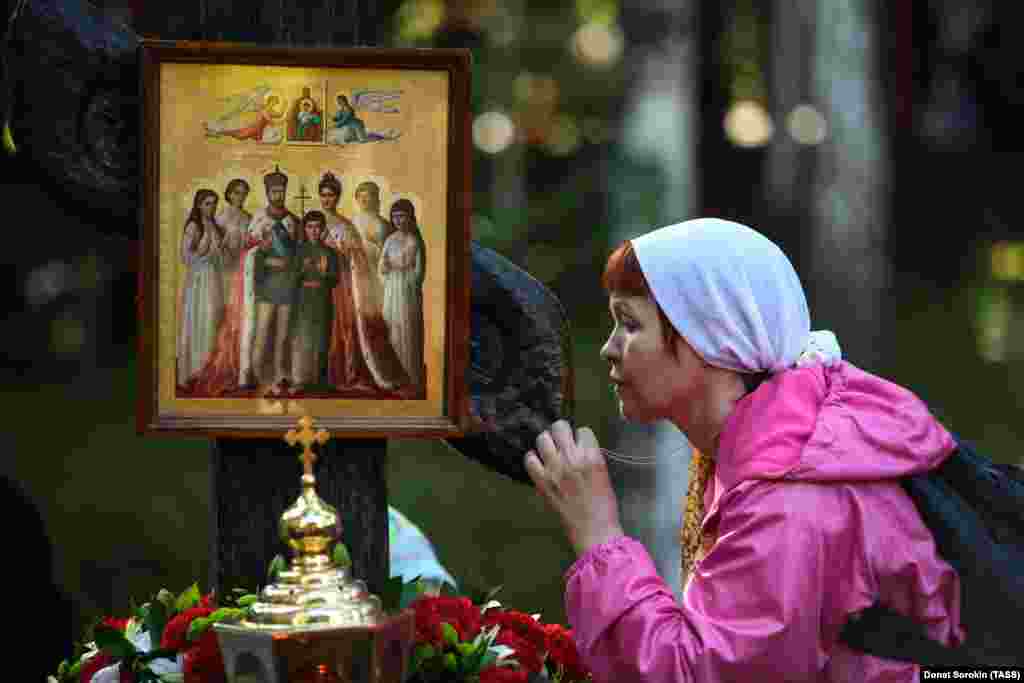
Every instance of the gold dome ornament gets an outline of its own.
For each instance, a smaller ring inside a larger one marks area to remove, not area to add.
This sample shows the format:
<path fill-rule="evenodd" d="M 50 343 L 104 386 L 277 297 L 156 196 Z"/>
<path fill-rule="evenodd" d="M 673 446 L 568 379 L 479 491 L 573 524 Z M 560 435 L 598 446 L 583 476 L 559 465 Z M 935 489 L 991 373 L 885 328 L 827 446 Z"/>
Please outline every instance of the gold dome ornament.
<path fill-rule="evenodd" d="M 334 562 L 331 553 L 341 539 L 342 525 L 337 510 L 317 495 L 313 467 L 317 458 L 311 446 L 326 443 L 331 436 L 324 430 L 313 430 L 314 419 L 307 415 L 299 419 L 299 429 L 288 430 L 284 440 L 291 446 L 303 445 L 300 497 L 280 516 L 279 534 L 294 556 L 288 568 L 278 572 L 274 583 L 262 589 L 247 618 L 236 624 L 215 623 L 229 682 L 265 681 L 269 683 L 283 683 L 310 675 L 315 680 L 365 681 L 369 683 L 398 683 L 403 680 L 414 635 L 414 615 L 411 609 L 392 616 L 386 613 L 379 597 L 370 593 L 364 581 L 353 578 L 347 562 Z"/>

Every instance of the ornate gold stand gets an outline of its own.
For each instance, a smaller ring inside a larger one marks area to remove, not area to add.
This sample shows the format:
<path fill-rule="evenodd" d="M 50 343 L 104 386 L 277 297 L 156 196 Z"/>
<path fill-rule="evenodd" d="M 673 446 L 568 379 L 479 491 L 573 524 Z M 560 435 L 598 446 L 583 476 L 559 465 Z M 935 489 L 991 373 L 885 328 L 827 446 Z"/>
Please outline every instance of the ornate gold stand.
<path fill-rule="evenodd" d="M 262 589 L 259 602 L 253 605 L 251 618 L 238 624 L 215 624 L 230 683 L 295 683 L 300 680 L 381 683 L 399 683 L 404 680 L 414 633 L 414 618 L 412 610 L 389 616 L 383 609 L 380 599 L 369 592 L 364 581 L 352 578 L 348 568 L 334 565 L 329 553 L 341 536 L 342 526 L 336 510 L 317 495 L 312 470 L 316 457 L 311 448 L 314 443 L 324 444 L 330 436 L 323 430 L 313 431 L 313 418 L 305 416 L 299 420 L 300 430 L 289 430 L 284 439 L 291 445 L 303 444 L 302 494 L 280 518 L 280 535 L 295 555 L 288 569 L 279 573 L 277 582 Z"/>

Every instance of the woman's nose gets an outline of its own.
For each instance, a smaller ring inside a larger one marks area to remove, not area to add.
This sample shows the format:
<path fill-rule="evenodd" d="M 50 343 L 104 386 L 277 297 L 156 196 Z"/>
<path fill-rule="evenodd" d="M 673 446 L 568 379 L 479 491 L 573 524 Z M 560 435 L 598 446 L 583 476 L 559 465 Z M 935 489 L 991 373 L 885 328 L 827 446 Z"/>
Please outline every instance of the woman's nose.
<path fill-rule="evenodd" d="M 607 361 L 617 357 L 617 351 L 615 348 L 614 339 L 614 335 L 610 335 L 600 350 L 600 357 Z"/>

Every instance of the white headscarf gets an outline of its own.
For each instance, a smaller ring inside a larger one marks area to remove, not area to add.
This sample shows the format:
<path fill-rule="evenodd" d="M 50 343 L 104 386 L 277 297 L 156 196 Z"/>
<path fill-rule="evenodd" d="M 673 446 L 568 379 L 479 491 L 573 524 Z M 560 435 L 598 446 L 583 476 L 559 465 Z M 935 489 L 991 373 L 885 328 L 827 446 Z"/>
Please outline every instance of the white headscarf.
<path fill-rule="evenodd" d="M 841 352 L 834 334 L 828 331 L 812 332 L 806 296 L 793 266 L 781 249 L 761 234 L 739 223 L 704 217 L 657 229 L 631 241 L 639 264 L 658 304 L 677 330 L 701 358 L 711 365 L 744 373 L 778 372 L 793 366 L 820 362 L 831 364 L 841 360 Z"/>

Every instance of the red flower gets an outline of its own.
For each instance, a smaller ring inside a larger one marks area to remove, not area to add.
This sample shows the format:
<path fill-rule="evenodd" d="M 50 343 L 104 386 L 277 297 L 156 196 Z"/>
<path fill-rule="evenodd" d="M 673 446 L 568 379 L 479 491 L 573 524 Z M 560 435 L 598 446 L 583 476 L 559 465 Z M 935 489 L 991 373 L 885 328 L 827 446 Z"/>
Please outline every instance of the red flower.
<path fill-rule="evenodd" d="M 514 650 L 513 656 L 524 670 L 540 673 L 543 663 L 542 657 L 543 653 L 536 648 L 530 641 L 511 630 L 506 629 L 499 631 L 495 643 L 507 646 Z"/>
<path fill-rule="evenodd" d="M 567 680 L 584 680 L 588 674 L 582 663 L 571 631 L 558 624 L 548 624 L 543 627 L 547 638 L 547 649 L 549 658 L 556 666 L 560 665 L 563 669 Z"/>
<path fill-rule="evenodd" d="M 106 617 L 102 620 L 102 624 L 122 632 L 126 630 L 130 618 L 124 618 Z"/>
<path fill-rule="evenodd" d="M 216 609 L 215 594 L 212 592 L 201 597 L 201 598 L 197 605 L 199 607 L 212 608 Z"/>
<path fill-rule="evenodd" d="M 184 653 L 183 662 L 183 672 L 187 680 L 200 680 L 204 683 L 226 683 L 226 676 L 224 664 L 216 633 L 212 628 L 205 631 L 198 641 Z"/>
<path fill-rule="evenodd" d="M 547 638 L 543 626 L 536 620 L 528 614 L 514 610 L 501 610 L 491 609 L 484 613 L 482 627 L 487 628 L 496 624 L 500 626 L 500 633 L 511 631 L 527 641 L 538 654 L 547 650 Z"/>
<path fill-rule="evenodd" d="M 479 679 L 480 683 L 527 683 L 528 679 L 528 675 L 526 671 L 521 669 L 515 669 L 508 667 L 490 667 L 481 671 Z"/>
<path fill-rule="evenodd" d="M 415 613 L 417 643 L 428 643 L 439 648 L 443 647 L 444 641 L 441 623 L 446 622 L 456 630 L 460 641 L 471 640 L 480 630 L 480 610 L 468 598 L 449 596 L 423 596 L 412 603 Z"/>
<path fill-rule="evenodd" d="M 214 609 L 210 607 L 193 607 L 174 616 L 166 625 L 160 643 L 160 647 L 165 649 L 180 650 L 188 648 L 191 644 L 187 639 L 188 628 L 192 620 L 199 617 L 206 617 L 213 613 Z"/>
<path fill-rule="evenodd" d="M 94 675 L 100 670 L 117 663 L 117 659 L 106 653 L 101 652 L 86 661 L 80 669 L 79 678 L 80 683 L 90 683 Z M 134 683 L 135 678 L 130 669 L 122 664 L 119 670 L 119 683 Z"/>
<path fill-rule="evenodd" d="M 114 664 L 117 660 L 110 655 L 104 652 L 100 652 L 83 663 L 80 671 L 80 675 L 79 679 L 80 683 L 90 683 L 94 674 L 101 669 Z"/>

